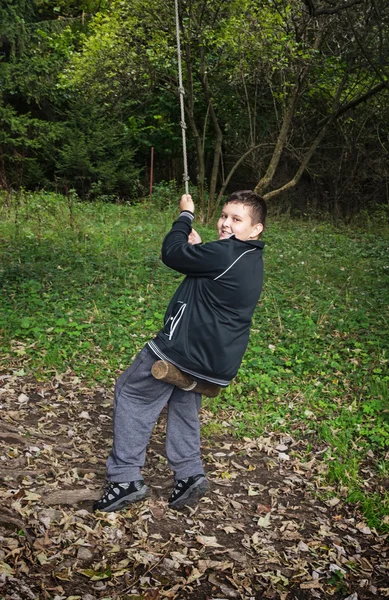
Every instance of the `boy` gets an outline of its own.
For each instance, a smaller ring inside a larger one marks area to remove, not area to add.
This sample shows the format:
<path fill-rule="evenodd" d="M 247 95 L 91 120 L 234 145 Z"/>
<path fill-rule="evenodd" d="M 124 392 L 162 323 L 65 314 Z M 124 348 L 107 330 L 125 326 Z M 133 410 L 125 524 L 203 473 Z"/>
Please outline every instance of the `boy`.
<path fill-rule="evenodd" d="M 144 498 L 148 490 L 140 473 L 145 461 L 146 448 L 154 426 L 164 406 L 168 405 L 166 437 L 166 450 L 169 466 L 175 475 L 175 484 L 169 500 L 169 506 L 177 508 L 194 505 L 207 491 L 208 485 L 201 460 L 199 414 L 201 395 L 193 391 L 184 391 L 168 383 L 154 379 L 150 369 L 156 360 L 162 359 L 172 363 L 195 379 L 204 379 L 225 388 L 236 374 L 247 346 L 252 316 L 261 292 L 263 276 L 262 250 L 265 244 L 257 239 L 263 230 L 266 217 L 266 205 L 264 200 L 253 191 L 241 191 L 232 194 L 227 200 L 217 225 L 219 240 L 202 245 L 200 235 L 191 227 L 194 216 L 194 204 L 190 195 L 183 195 L 180 202 L 181 213 L 163 242 L 162 259 L 166 265 L 186 276 L 175 293 L 168 307 L 163 328 L 143 349 L 130 367 L 119 378 L 115 388 L 113 448 L 107 462 L 107 478 L 109 482 L 101 499 L 94 503 L 94 510 L 115 511 Z"/>

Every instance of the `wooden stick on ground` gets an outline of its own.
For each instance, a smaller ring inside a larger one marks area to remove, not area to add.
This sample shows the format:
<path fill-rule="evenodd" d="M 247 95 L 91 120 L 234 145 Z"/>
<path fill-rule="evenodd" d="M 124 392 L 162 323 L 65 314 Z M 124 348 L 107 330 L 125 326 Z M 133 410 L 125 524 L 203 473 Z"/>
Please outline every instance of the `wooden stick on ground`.
<path fill-rule="evenodd" d="M 194 381 L 190 375 L 181 371 L 172 364 L 162 360 L 158 360 L 153 365 L 151 373 L 157 380 L 161 380 L 176 386 L 186 391 L 194 391 L 211 398 L 216 397 L 219 393 L 221 388 L 215 384 L 213 384 L 204 380 L 200 381 Z"/>

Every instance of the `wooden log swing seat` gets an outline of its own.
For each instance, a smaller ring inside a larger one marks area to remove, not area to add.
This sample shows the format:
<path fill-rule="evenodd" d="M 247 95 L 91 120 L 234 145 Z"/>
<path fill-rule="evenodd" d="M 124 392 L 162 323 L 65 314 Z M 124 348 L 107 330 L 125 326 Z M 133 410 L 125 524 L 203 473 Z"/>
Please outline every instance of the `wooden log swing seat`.
<path fill-rule="evenodd" d="M 216 397 L 220 391 L 220 386 L 204 380 L 198 381 L 193 380 L 190 375 L 181 371 L 171 363 L 161 360 L 157 360 L 153 365 L 151 371 L 155 379 L 163 381 L 176 386 L 185 391 L 194 391 L 211 398 Z"/>

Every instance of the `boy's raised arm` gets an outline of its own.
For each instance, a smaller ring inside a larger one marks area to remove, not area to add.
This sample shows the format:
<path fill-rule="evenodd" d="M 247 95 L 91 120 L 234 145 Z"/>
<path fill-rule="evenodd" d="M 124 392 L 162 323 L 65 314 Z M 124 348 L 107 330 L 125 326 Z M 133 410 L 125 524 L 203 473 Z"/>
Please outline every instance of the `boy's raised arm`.
<path fill-rule="evenodd" d="M 180 202 L 180 207 L 181 211 L 179 217 L 173 224 L 172 228 L 165 238 L 162 247 L 162 261 L 169 267 L 177 271 L 186 275 L 196 276 L 215 277 L 219 275 L 221 271 L 220 256 L 214 244 L 207 244 L 203 245 L 199 243 L 192 244 L 188 242 L 188 238 L 192 231 L 192 225 L 195 207 L 192 199 L 190 195 L 182 195 Z"/>

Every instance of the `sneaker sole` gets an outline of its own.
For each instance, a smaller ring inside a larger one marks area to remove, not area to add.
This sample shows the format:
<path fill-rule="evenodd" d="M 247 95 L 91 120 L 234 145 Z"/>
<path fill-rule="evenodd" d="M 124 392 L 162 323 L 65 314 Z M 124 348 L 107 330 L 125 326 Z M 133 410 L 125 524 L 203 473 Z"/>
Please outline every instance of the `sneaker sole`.
<path fill-rule="evenodd" d="M 118 500 L 109 506 L 102 508 L 96 508 L 93 510 L 99 510 L 102 512 L 113 512 L 121 510 L 128 505 L 142 500 L 147 497 L 148 493 L 148 488 L 145 484 L 140 490 L 134 492 L 129 495 Z"/>
<path fill-rule="evenodd" d="M 176 508 L 182 508 L 186 506 L 192 506 L 196 504 L 200 498 L 204 496 L 209 489 L 209 485 L 208 480 L 204 478 L 195 482 L 182 496 L 173 502 L 169 503 L 169 507 Z"/>

